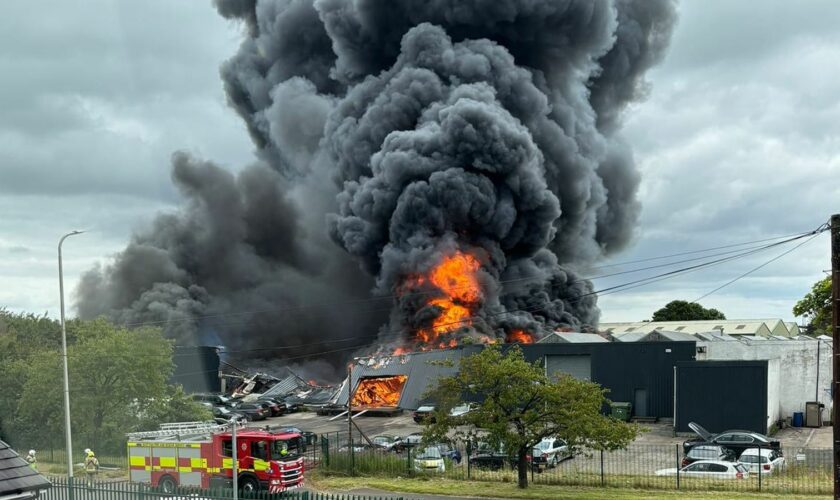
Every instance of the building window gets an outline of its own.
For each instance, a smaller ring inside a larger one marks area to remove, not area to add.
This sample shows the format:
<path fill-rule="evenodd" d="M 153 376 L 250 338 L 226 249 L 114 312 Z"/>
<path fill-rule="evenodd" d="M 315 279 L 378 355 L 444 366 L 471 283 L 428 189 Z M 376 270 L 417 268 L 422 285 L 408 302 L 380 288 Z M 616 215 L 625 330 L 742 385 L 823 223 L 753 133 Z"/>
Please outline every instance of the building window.
<path fill-rule="evenodd" d="M 707 351 L 707 347 L 705 346 L 698 346 L 697 349 L 697 353 L 706 353 Z"/>

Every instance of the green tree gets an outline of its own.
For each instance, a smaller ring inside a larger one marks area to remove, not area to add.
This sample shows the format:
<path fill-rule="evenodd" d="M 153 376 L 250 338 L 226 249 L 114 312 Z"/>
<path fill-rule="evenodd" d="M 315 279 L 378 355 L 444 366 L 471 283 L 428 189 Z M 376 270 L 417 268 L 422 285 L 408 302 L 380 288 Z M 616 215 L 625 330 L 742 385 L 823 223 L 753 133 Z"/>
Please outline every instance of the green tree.
<path fill-rule="evenodd" d="M 428 419 L 424 422 L 424 441 L 431 442 L 447 439 L 451 432 L 456 439 L 474 440 L 478 434 L 482 434 L 482 440 L 493 446 L 502 446 L 517 463 L 519 487 L 526 488 L 528 483 L 528 468 L 527 455 L 544 437 L 557 436 L 565 439 L 572 449 L 582 448 L 612 450 L 626 447 L 638 434 L 638 427 L 604 416 L 601 411 L 607 401 L 604 390 L 596 384 L 564 375 L 548 378 L 540 363 L 528 363 L 517 345 L 504 351 L 498 346 L 491 345 L 476 354 L 462 358 L 458 375 L 442 378 L 427 394 L 436 404 L 434 423 Z M 479 408 L 459 417 L 451 417 L 449 413 L 465 396 L 481 401 Z"/>
<path fill-rule="evenodd" d="M 831 277 L 827 277 L 814 284 L 810 292 L 795 304 L 793 308 L 793 314 L 797 316 L 804 316 L 808 322 L 809 333 L 814 336 L 824 334 L 831 335 L 831 322 L 832 318 L 831 301 Z"/>
<path fill-rule="evenodd" d="M 206 409 L 194 402 L 186 401 L 184 394 L 167 384 L 174 367 L 172 360 L 172 345 L 157 328 L 124 329 L 116 327 L 103 318 L 92 321 L 78 321 L 68 325 L 68 335 L 75 340 L 68 347 L 68 361 L 70 381 L 71 419 L 74 441 L 82 446 L 109 452 L 121 451 L 125 444 L 125 434 L 142 426 L 150 426 L 176 415 L 183 419 L 196 420 L 210 417 Z M 62 356 L 59 349 L 47 348 L 17 362 L 25 376 L 14 413 L 14 428 L 19 434 L 30 437 L 27 446 L 54 446 L 63 432 Z M 172 411 L 165 411 L 160 407 L 171 403 Z"/>
<path fill-rule="evenodd" d="M 704 320 L 725 320 L 726 318 L 724 314 L 716 309 L 711 308 L 707 309 L 696 303 L 679 300 L 674 300 L 665 305 L 664 307 L 654 312 L 652 318 L 653 321 L 681 321 Z"/>

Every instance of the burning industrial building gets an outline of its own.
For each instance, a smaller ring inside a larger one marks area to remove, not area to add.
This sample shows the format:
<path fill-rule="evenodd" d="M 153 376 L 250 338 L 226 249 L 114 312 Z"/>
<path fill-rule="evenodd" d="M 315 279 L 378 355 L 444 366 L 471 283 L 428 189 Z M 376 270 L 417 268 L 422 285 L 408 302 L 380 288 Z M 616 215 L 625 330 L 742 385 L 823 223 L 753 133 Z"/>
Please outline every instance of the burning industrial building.
<path fill-rule="evenodd" d="M 245 122 L 256 147 L 257 161 L 237 175 L 181 152 L 173 158 L 173 179 L 187 200 L 178 212 L 158 216 L 148 228 L 138 231 L 114 261 L 87 272 L 79 285 L 77 309 L 83 318 L 105 314 L 124 324 L 161 324 L 180 344 L 223 343 L 234 358 L 326 359 L 338 368 L 353 350 L 367 346 L 384 353 L 429 350 L 471 343 L 532 342 L 559 328 L 583 329 L 597 322 L 599 313 L 592 285 L 577 273 L 594 261 L 623 247 L 631 238 L 640 208 L 636 196 L 639 179 L 631 152 L 619 133 L 622 109 L 645 94 L 644 72 L 661 59 L 676 17 L 671 0 L 398 0 L 215 0 L 220 14 L 245 26 L 241 48 L 221 69 L 228 100 Z"/>

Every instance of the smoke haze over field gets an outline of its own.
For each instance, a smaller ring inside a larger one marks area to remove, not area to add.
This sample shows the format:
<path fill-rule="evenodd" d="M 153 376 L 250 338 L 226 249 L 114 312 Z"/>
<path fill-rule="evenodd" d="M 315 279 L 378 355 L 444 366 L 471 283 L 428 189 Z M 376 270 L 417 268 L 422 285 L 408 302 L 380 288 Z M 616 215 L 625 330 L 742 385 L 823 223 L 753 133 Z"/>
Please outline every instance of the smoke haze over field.
<path fill-rule="evenodd" d="M 464 251 L 480 260 L 481 295 L 470 331 L 497 338 L 516 328 L 540 335 L 561 326 L 580 328 L 597 323 L 598 311 L 591 285 L 572 271 L 621 249 L 631 240 L 640 209 L 636 194 L 639 181 L 630 148 L 619 136 L 622 109 L 648 91 L 642 75 L 662 58 L 676 19 L 672 1 L 390 0 L 215 1 L 220 14 L 245 24 L 241 48 L 220 70 L 229 102 L 244 120 L 256 148 L 257 161 L 236 176 L 214 163 L 181 153 L 173 155 L 172 178 L 185 200 L 180 211 L 158 216 L 151 226 L 137 232 L 113 262 L 88 272 L 79 284 L 77 308 L 83 318 L 105 313 L 121 323 L 159 322 L 178 343 L 222 343 L 242 358 L 286 356 L 297 359 L 319 353 L 338 361 L 353 347 L 372 344 L 378 331 L 385 342 L 407 341 L 438 312 L 413 293 L 397 293 L 408 277 L 425 274 L 449 255 Z"/>

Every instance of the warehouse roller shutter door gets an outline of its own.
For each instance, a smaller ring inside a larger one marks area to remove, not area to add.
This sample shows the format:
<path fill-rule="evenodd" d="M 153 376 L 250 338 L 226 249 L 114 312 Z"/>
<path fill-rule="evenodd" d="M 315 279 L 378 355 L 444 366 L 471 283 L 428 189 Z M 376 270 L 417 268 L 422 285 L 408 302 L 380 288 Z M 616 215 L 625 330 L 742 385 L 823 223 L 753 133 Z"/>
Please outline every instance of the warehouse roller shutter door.
<path fill-rule="evenodd" d="M 568 374 L 577 379 L 591 381 L 591 355 L 548 355 L 546 358 L 546 369 L 548 376 L 554 379 L 556 374 L 559 372 Z"/>

